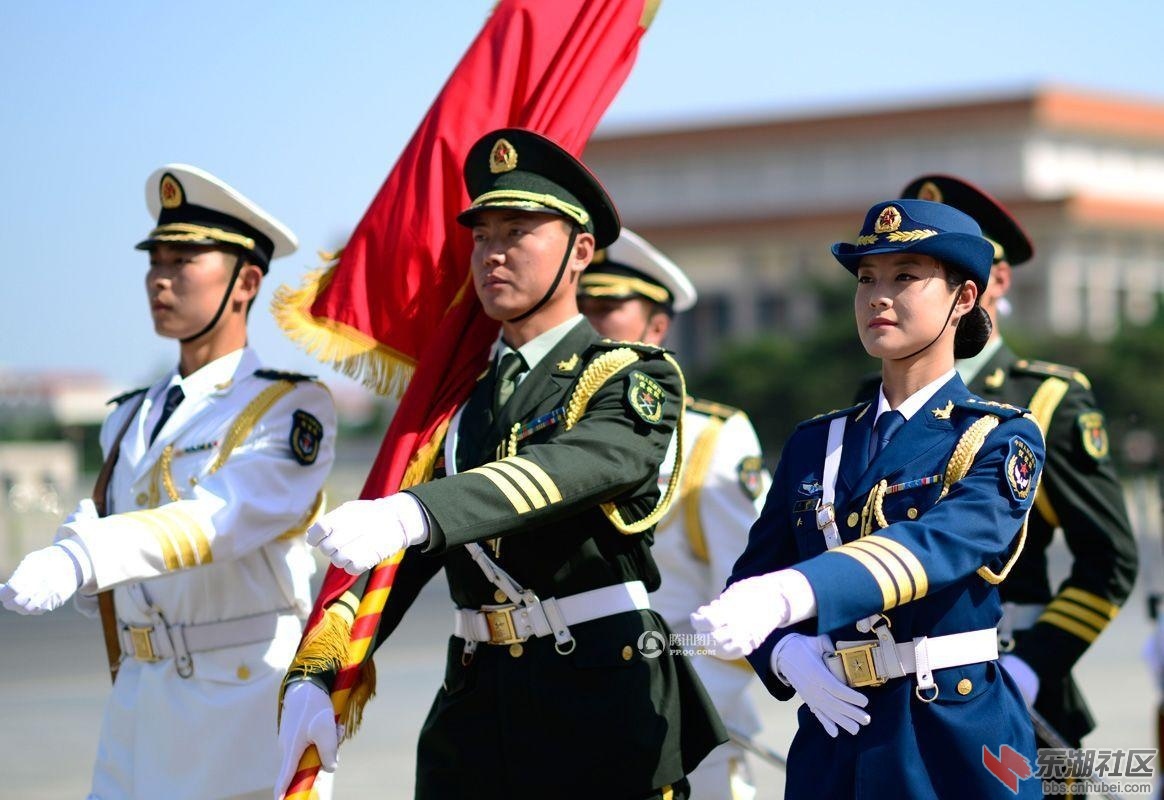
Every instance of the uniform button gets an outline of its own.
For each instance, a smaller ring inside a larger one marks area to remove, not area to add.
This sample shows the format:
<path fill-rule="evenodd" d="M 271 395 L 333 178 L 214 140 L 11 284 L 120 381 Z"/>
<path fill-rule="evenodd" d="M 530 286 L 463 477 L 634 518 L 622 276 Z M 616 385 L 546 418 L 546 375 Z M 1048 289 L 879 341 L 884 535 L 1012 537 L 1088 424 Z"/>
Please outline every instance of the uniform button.
<path fill-rule="evenodd" d="M 847 519 L 847 523 L 848 527 L 854 527 L 858 524 L 859 520 L 859 516 L 857 512 L 851 512 Z"/>
<path fill-rule="evenodd" d="M 622 649 L 621 654 L 624 661 L 628 661 L 632 659 L 633 655 L 633 651 L 631 646 L 627 645 Z"/>
<path fill-rule="evenodd" d="M 497 589 L 494 594 L 494 598 L 496 603 L 502 603 L 506 601 L 507 597 L 503 591 L 499 589 Z"/>
<path fill-rule="evenodd" d="M 189 484 L 193 487 L 197 485 L 198 484 L 198 480 L 196 476 L 191 476 L 189 479 Z"/>
<path fill-rule="evenodd" d="M 907 510 L 907 517 L 911 520 L 917 519 L 919 513 L 916 507 L 912 507 Z"/>
<path fill-rule="evenodd" d="M 143 492 L 137 495 L 135 499 L 137 506 L 143 506 L 147 503 L 148 499 L 148 495 Z"/>
<path fill-rule="evenodd" d="M 523 654 L 524 650 L 522 644 L 518 643 L 514 643 L 509 646 L 509 654 L 514 658 L 518 658 Z"/>
<path fill-rule="evenodd" d="M 244 664 L 242 664 L 237 668 L 236 673 L 237 677 L 241 680 L 246 680 L 250 677 L 251 673 L 250 669 Z"/>
<path fill-rule="evenodd" d="M 970 694 L 973 689 L 973 685 L 970 679 L 965 679 L 960 680 L 956 687 L 956 690 L 959 694 L 964 696 Z"/>

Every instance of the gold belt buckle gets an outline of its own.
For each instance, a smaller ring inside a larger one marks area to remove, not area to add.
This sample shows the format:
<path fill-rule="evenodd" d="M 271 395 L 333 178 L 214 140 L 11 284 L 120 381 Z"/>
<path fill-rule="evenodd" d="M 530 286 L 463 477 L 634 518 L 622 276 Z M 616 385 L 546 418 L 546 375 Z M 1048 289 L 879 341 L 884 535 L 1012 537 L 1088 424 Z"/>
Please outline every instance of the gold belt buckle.
<path fill-rule="evenodd" d="M 161 660 L 154 650 L 151 635 L 154 627 L 141 627 L 129 626 L 128 630 L 134 650 L 133 656 L 136 660 L 146 662 L 156 662 Z"/>
<path fill-rule="evenodd" d="M 889 681 L 887 677 L 880 676 L 877 671 L 873 656 L 873 650 L 880 645 L 876 642 L 868 642 L 835 651 L 836 655 L 840 657 L 847 682 L 850 687 L 857 688 L 882 685 Z"/>
<path fill-rule="evenodd" d="M 519 607 L 512 604 L 506 606 L 482 609 L 485 614 L 490 634 L 490 644 L 497 645 L 507 645 L 526 641 L 528 637 L 520 637 L 516 635 L 516 628 L 513 618 L 513 612 Z"/>

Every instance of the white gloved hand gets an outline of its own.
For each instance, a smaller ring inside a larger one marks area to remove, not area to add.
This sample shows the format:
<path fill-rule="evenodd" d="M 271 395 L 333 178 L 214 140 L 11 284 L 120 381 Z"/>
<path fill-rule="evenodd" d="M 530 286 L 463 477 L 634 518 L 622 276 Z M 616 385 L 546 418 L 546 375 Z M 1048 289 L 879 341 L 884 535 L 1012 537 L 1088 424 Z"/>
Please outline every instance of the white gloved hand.
<path fill-rule="evenodd" d="M 340 730 L 335 721 L 335 714 L 329 695 L 322 689 L 309 681 L 302 680 L 291 683 L 284 693 L 282 714 L 279 728 L 278 741 L 282 762 L 274 790 L 275 800 L 281 800 L 296 771 L 299 761 L 309 745 L 315 744 L 323 772 L 334 772 L 338 763 L 338 750 Z"/>
<path fill-rule="evenodd" d="M 1028 664 L 1017 656 L 1008 653 L 1002 655 L 999 660 L 1001 665 L 1010 675 L 1017 685 L 1024 700 L 1028 706 L 1033 706 L 1039 690 L 1040 680 L 1038 676 Z"/>
<path fill-rule="evenodd" d="M 837 737 L 840 728 L 855 736 L 861 726 L 869 724 L 872 717 L 862 709 L 868 704 L 868 698 L 838 679 L 825 665 L 824 653 L 833 651 L 833 644 L 827 635 L 812 637 L 793 633 L 782 638 L 772 653 L 770 665 L 774 673 L 785 683 L 793 688 L 816 717 L 830 737 Z"/>
<path fill-rule="evenodd" d="M 73 595 L 82 582 L 84 574 L 73 552 L 58 544 L 29 553 L 20 563 L 10 577 L 7 584 L 0 584 L 0 602 L 5 608 L 23 615 L 38 615 L 58 608 Z"/>
<path fill-rule="evenodd" d="M 307 543 L 317 547 L 336 566 L 353 575 L 361 574 L 408 546 L 425 542 L 428 538 L 428 524 L 425 512 L 418 499 L 405 492 L 399 492 L 385 498 L 347 502 L 320 518 L 307 532 Z"/>
<path fill-rule="evenodd" d="M 744 579 L 733 584 L 708 605 L 702 606 L 689 616 L 695 632 L 709 634 L 716 658 L 734 660 L 750 654 L 776 629 L 790 622 L 790 603 L 787 594 L 790 569 Z"/>

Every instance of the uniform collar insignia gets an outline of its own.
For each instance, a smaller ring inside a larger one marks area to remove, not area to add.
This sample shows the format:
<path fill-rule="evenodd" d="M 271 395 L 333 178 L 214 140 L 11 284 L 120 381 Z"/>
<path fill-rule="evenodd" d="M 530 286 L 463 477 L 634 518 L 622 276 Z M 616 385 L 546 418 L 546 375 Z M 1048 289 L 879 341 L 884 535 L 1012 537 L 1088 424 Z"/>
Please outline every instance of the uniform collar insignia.
<path fill-rule="evenodd" d="M 575 353 L 568 359 L 557 362 L 557 369 L 560 371 L 566 372 L 574 370 L 578 363 L 579 359 L 579 355 Z"/>
<path fill-rule="evenodd" d="M 952 400 L 949 400 L 945 407 L 932 409 L 931 412 L 934 416 L 935 419 L 944 420 L 950 420 L 951 414 L 954 404 Z"/>
<path fill-rule="evenodd" d="M 984 379 L 984 383 L 987 388 L 994 389 L 1001 387 L 1005 379 L 1005 373 L 1001 368 L 997 368 L 993 373 Z"/>

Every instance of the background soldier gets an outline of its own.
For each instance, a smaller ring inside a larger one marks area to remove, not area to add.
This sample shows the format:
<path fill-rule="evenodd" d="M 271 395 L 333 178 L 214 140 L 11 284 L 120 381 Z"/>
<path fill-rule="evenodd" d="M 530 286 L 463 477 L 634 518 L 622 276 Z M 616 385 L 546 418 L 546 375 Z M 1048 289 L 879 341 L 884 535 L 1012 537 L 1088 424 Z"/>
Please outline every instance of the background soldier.
<path fill-rule="evenodd" d="M 693 607 L 713 600 L 724 587 L 735 562 L 745 548 L 750 527 L 758 515 L 768 483 L 756 434 L 744 411 L 687 396 L 684 415 L 684 468 L 676 504 L 656 529 L 652 553 L 660 569 L 663 584 L 652 596 L 652 604 L 676 633 L 693 633 L 688 617 Z M 689 310 L 696 301 L 696 290 L 677 265 L 639 236 L 626 228 L 608 249 L 598 251 L 580 281 L 579 306 L 599 334 L 616 340 L 639 341 L 659 346 L 664 344 L 674 313 Z M 728 728 L 749 737 L 759 731 L 760 721 L 747 692 L 754 675 L 746 661 L 725 662 L 709 656 L 696 656 L 693 665 Z M 743 800 L 756 796 L 742 748 L 729 743 L 718 748 L 689 777 L 693 798 Z M 662 488 L 670 481 L 675 461 L 675 444 L 673 439 L 658 479 Z"/>
<path fill-rule="evenodd" d="M 436 479 L 382 499 L 349 502 L 321 519 L 308 536 L 337 566 L 359 575 L 405 547 L 376 641 L 389 636 L 424 583 L 443 566 L 456 610 L 443 683 L 419 738 L 416 795 L 422 798 L 476 797 L 653 798 L 687 796 L 685 775 L 726 736 L 688 660 L 665 649 L 670 631 L 646 596 L 659 586 L 659 575 L 649 550 L 651 531 L 672 500 L 673 484 L 661 496 L 656 477 L 682 408 L 683 377 L 672 359 L 659 347 L 603 342 L 577 311 L 577 280 L 598 247 L 608 246 L 619 234 L 618 214 L 600 184 L 581 163 L 544 137 L 518 128 L 488 133 L 470 149 L 464 173 L 472 204 L 457 218 L 473 232 L 473 284 L 486 315 L 502 323 L 495 358 L 449 426 Z M 292 669 L 282 708 L 283 787 L 309 743 L 316 744 L 325 768 L 333 768 L 337 734 L 328 693 L 335 674 L 305 666 Z"/>
<path fill-rule="evenodd" d="M 156 333 L 179 342 L 179 365 L 156 384 L 122 396 L 101 430 L 101 446 L 116 462 L 104 501 L 109 515 L 99 518 L 89 499 L 60 527 L 55 544 L 25 557 L 0 593 L 4 606 L 21 614 L 38 614 L 58 607 L 79 589 L 78 606 L 94 614 L 96 593 L 112 590 L 124 657 L 104 717 L 90 798 L 149 798 L 269 797 L 276 755 L 275 698 L 311 604 L 308 583 L 315 564 L 302 536 L 321 506 L 323 484 L 333 460 L 334 408 L 327 388 L 302 376 L 266 370 L 246 342 L 247 315 L 272 259 L 295 251 L 294 234 L 258 206 L 210 174 L 186 165 L 169 165 L 153 173 L 146 183 L 147 203 L 158 224 L 137 247 L 150 253 L 145 283 Z"/>
<path fill-rule="evenodd" d="M 986 398 L 1031 409 L 1045 435 L 1047 452 L 1044 476 L 1030 518 L 1026 546 L 1010 575 L 1000 586 L 1005 615 L 999 626 L 1001 650 L 1010 651 L 1001 661 L 1021 687 L 1024 697 L 1056 730 L 1075 746 L 1095 725 L 1070 673 L 1074 664 L 1111 621 L 1132 589 L 1137 567 L 1136 549 L 1120 484 L 1111 460 L 1108 434 L 1087 378 L 1073 367 L 1019 358 L 1005 343 L 999 329 L 999 308 L 1012 284 L 1011 268 L 1031 259 L 1034 247 L 1020 225 L 996 199 L 960 178 L 938 174 L 921 176 L 908 184 L 901 196 L 945 203 L 972 216 L 995 247 L 994 260 L 982 302 L 994 326 L 990 340 L 979 356 L 958 361 L 958 370 L 972 391 Z M 1054 592 L 1050 587 L 1046 552 L 1056 527 L 1061 528 L 1073 558 L 1069 575 Z"/>

